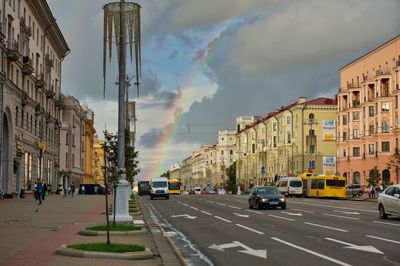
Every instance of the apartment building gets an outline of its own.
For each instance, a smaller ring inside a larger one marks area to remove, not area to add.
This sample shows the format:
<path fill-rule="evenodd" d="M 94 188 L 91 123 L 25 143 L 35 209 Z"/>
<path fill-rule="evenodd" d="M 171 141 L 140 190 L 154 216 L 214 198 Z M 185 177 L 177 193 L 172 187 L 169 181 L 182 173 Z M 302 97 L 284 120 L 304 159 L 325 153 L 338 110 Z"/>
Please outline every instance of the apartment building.
<path fill-rule="evenodd" d="M 375 175 L 374 166 L 378 170 L 383 184 L 399 183 L 399 177 L 398 168 L 389 169 L 387 164 L 391 157 L 399 153 L 400 123 L 399 119 L 400 115 L 400 90 L 399 86 L 400 76 L 400 34 L 392 39 L 343 67 L 339 70 L 340 76 L 340 88 L 337 96 L 339 112 L 337 116 L 338 128 L 337 156 L 338 160 L 338 171 L 341 175 L 346 176 L 349 183 L 367 185 L 369 178 Z"/>
<path fill-rule="evenodd" d="M 63 108 L 61 112 L 60 146 L 60 179 L 59 184 L 63 184 L 63 187 L 69 187 L 73 181 L 76 186 L 80 184 L 84 183 L 84 170 L 83 172 L 85 154 L 84 143 L 85 121 L 86 118 L 85 113 L 78 100 L 72 96 L 64 96 L 63 103 Z"/>
<path fill-rule="evenodd" d="M 272 182 L 278 176 L 297 175 L 306 171 L 310 171 L 321 174 L 336 173 L 336 148 L 335 137 L 336 125 L 335 121 L 337 108 L 336 99 L 320 98 L 309 100 L 302 96 L 297 101 L 287 106 L 283 106 L 274 112 L 269 113 L 266 117 L 260 118 L 250 125 L 248 125 L 236 134 L 236 145 L 238 149 L 237 172 L 237 179 L 247 189 L 252 185 L 262 185 L 266 182 Z"/>
<path fill-rule="evenodd" d="M 192 175 L 192 156 L 187 156 L 181 163 L 181 183 L 182 189 L 186 189 L 186 190 L 194 186 Z"/>
<path fill-rule="evenodd" d="M 85 123 L 84 130 L 84 147 L 83 151 L 84 155 L 84 166 L 83 168 L 84 172 L 83 183 L 88 184 L 95 184 L 96 180 L 94 174 L 93 160 L 94 156 L 94 145 L 95 135 L 96 131 L 94 127 L 94 113 L 87 105 L 82 107 L 85 116 L 84 123 Z"/>
<path fill-rule="evenodd" d="M 170 167 L 169 170 L 170 175 L 170 179 L 179 179 L 180 181 L 181 177 L 181 167 L 179 163 L 176 163 Z"/>
<path fill-rule="evenodd" d="M 69 52 L 69 48 L 46 1 L 42 0 L 20 0 L 18 1 L 1 1 L 0 8 L 0 106 L 2 114 L 0 118 L 0 153 L 1 159 L 0 182 L 0 189 L 7 194 L 18 193 L 22 187 L 29 191 L 33 188 L 34 181 L 39 178 L 49 185 L 54 191 L 58 184 L 59 150 L 58 140 L 60 127 L 61 86 L 61 65 L 63 60 Z"/>
<path fill-rule="evenodd" d="M 103 147 L 104 141 L 99 140 L 97 136 L 97 135 L 94 136 L 93 145 L 93 156 L 92 158 L 93 172 L 95 183 L 100 184 L 104 184 L 104 172 L 103 167 L 105 166 L 104 157 L 104 151 Z"/>
<path fill-rule="evenodd" d="M 210 181 L 210 177 L 207 177 L 207 161 L 209 164 L 213 156 L 211 151 L 209 150 L 215 145 L 203 145 L 197 150 L 193 152 L 192 153 L 192 181 L 194 185 L 194 186 L 199 185 L 203 187 L 205 187 L 208 181 L 209 183 Z"/>

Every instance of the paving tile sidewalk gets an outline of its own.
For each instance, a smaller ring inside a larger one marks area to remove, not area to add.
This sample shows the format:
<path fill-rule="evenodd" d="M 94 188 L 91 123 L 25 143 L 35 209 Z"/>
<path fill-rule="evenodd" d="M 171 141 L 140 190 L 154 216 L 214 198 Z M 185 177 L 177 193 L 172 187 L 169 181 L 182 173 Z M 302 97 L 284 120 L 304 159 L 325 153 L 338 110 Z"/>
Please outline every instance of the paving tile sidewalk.
<path fill-rule="evenodd" d="M 60 195 L 50 195 L 41 205 L 37 205 L 31 197 L 23 199 L 8 199 L 0 202 L 0 265 L 94 265 L 98 266 L 105 265 L 165 265 L 159 254 L 157 245 L 150 231 L 144 234 L 135 236 L 111 237 L 111 242 L 142 244 L 151 249 L 155 255 L 152 259 L 146 260 L 130 261 L 118 260 L 78 258 L 55 255 L 55 250 L 63 244 L 90 242 L 106 242 L 106 236 L 81 236 L 77 233 L 88 225 L 105 223 L 104 208 L 104 196 L 90 195 L 80 195 L 64 198 Z M 143 216 L 134 216 L 134 219 L 143 219 Z M 172 248 L 169 252 L 173 254 Z"/>

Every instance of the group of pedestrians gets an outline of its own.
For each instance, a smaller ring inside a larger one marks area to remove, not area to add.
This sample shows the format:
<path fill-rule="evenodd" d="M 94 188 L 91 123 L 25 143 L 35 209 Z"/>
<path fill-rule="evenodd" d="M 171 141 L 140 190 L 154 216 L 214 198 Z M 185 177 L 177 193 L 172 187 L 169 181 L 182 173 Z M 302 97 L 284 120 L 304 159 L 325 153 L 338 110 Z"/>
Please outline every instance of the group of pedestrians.
<path fill-rule="evenodd" d="M 48 187 L 46 183 L 44 183 L 39 179 L 36 180 L 34 187 L 34 196 L 36 201 L 40 206 L 42 203 L 42 201 L 44 201 L 46 196 L 48 195 Z"/>
<path fill-rule="evenodd" d="M 378 185 L 379 184 L 372 185 L 374 184 L 370 185 L 369 194 L 369 198 L 376 198 L 380 195 L 379 194 L 383 189 L 383 187 Z"/>
<path fill-rule="evenodd" d="M 64 189 L 64 195 L 62 196 L 67 197 L 68 193 L 69 195 L 70 193 L 73 198 L 75 193 L 76 188 L 73 182 L 72 182 L 69 188 L 65 186 Z"/>

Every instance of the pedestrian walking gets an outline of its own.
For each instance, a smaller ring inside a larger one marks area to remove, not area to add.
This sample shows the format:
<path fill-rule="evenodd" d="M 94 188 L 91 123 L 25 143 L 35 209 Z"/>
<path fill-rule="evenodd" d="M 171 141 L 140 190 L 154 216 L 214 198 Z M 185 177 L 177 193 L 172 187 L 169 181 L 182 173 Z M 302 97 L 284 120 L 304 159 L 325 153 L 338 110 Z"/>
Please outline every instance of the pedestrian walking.
<path fill-rule="evenodd" d="M 376 183 L 375 190 L 376 194 L 376 198 L 380 197 L 379 196 L 380 190 L 380 186 L 377 184 Z"/>
<path fill-rule="evenodd" d="M 42 201 L 43 200 L 44 202 L 48 188 L 46 183 L 43 184 Z"/>
<path fill-rule="evenodd" d="M 36 191 L 37 195 L 37 197 L 39 202 L 38 203 L 40 206 L 42 203 L 42 197 L 43 191 L 44 189 L 43 184 L 39 178 L 37 181 Z"/>
<path fill-rule="evenodd" d="M 64 186 L 63 191 L 64 194 L 63 197 L 67 197 L 67 188 L 68 187 Z"/>
<path fill-rule="evenodd" d="M 73 197 L 74 197 L 75 190 L 75 186 L 73 182 L 72 181 L 70 188 L 72 198 Z"/>

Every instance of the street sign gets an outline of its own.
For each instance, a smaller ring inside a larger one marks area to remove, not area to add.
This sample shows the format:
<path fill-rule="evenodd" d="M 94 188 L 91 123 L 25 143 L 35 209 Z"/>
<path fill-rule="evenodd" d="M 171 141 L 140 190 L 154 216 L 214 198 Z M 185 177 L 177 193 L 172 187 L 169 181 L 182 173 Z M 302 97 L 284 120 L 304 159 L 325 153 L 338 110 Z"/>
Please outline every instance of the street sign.
<path fill-rule="evenodd" d="M 195 219 L 198 217 L 194 216 L 191 216 L 187 214 L 183 214 L 179 215 L 171 215 L 172 218 L 182 217 L 188 219 Z"/>
<path fill-rule="evenodd" d="M 309 168 L 310 168 L 314 169 L 315 167 L 315 160 L 310 160 L 309 163 Z"/>
<path fill-rule="evenodd" d="M 219 245 L 213 244 L 208 248 L 217 250 L 221 251 L 224 251 L 224 249 L 239 247 L 243 248 L 243 250 L 238 250 L 238 252 L 244 253 L 250 255 L 262 258 L 267 259 L 267 250 L 255 250 L 238 241 L 234 241 L 231 243 L 223 244 Z"/>
<path fill-rule="evenodd" d="M 375 246 L 368 245 L 370 246 L 360 246 L 349 243 L 342 241 L 326 237 L 324 237 L 324 239 L 335 242 L 342 244 L 346 245 L 345 246 L 344 248 L 354 249 L 357 250 L 374 253 L 381 254 L 383 254 L 383 252 L 382 252 L 374 247 Z"/>

